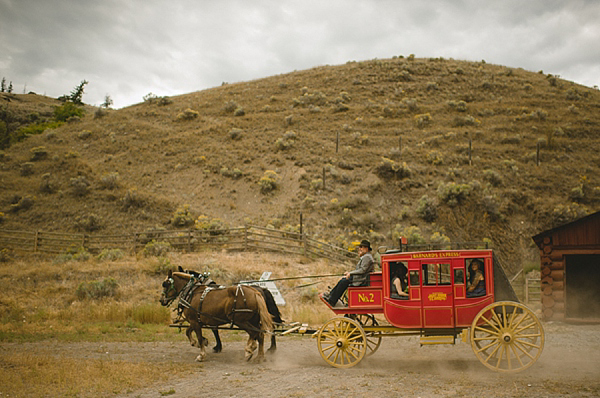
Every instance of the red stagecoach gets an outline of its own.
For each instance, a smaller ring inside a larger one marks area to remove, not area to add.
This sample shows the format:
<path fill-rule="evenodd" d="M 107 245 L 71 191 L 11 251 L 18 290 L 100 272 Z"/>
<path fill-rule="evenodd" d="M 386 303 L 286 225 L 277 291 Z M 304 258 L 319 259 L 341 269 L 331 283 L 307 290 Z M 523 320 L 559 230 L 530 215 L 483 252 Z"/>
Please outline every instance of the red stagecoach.
<path fill-rule="evenodd" d="M 485 366 L 496 371 L 507 372 L 520 371 L 532 365 L 540 357 L 544 343 L 544 333 L 541 323 L 531 310 L 519 302 L 502 268 L 491 250 L 447 250 L 416 252 L 404 252 L 397 250 L 388 250 L 381 253 L 381 272 L 371 272 L 368 286 L 347 288 L 346 306 L 332 307 L 321 297 L 337 316 L 326 322 L 316 333 L 319 352 L 325 361 L 334 367 L 351 367 L 378 349 L 384 336 L 418 335 L 422 344 L 454 344 L 457 339 L 470 343 L 476 356 Z M 392 294 L 392 274 L 400 267 L 405 267 L 407 296 Z M 476 262 L 480 272 L 478 289 L 470 288 L 470 282 L 477 271 L 470 265 Z"/>

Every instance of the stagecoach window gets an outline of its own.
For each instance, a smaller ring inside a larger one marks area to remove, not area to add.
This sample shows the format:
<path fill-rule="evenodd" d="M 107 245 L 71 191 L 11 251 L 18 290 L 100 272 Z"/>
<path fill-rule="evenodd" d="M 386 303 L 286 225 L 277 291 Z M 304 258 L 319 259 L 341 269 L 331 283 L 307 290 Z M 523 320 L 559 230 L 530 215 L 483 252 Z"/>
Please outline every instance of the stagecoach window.
<path fill-rule="evenodd" d="M 422 264 L 423 274 L 423 285 L 450 285 L 451 283 L 450 264 L 445 264 L 436 263 L 432 264 Z"/>
<path fill-rule="evenodd" d="M 454 283 L 457 284 L 464 284 L 464 271 L 461 267 L 460 269 L 454 269 Z"/>
<path fill-rule="evenodd" d="M 419 274 L 418 270 L 411 270 L 409 274 L 409 280 L 410 286 L 418 286 L 420 285 L 419 280 Z"/>

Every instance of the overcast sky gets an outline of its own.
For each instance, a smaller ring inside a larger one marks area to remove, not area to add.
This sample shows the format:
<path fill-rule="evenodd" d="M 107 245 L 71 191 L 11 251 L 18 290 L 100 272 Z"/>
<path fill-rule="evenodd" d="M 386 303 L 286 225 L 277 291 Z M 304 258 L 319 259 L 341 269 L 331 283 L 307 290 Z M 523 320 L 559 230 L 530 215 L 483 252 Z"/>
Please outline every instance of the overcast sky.
<path fill-rule="evenodd" d="M 440 57 L 491 63 L 554 74 L 590 87 L 600 84 L 600 0 L 379 0 L 214 0 L 0 0 L 0 76 L 12 81 L 14 92 L 30 91 L 55 97 L 68 93 L 84 79 L 88 81 L 83 99 L 87 103 L 100 106 L 107 94 L 114 100 L 114 107 L 118 108 L 138 103 L 150 92 L 161 96 L 183 94 L 218 86 L 225 82 L 234 83 L 326 65 L 413 54 L 419 57 Z"/>

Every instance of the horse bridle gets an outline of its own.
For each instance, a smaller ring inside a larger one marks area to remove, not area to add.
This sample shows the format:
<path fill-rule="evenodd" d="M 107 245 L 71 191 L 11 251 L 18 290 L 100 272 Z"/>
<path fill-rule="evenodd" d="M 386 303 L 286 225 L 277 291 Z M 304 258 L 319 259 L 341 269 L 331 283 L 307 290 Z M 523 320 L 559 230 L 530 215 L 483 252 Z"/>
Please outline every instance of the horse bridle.
<path fill-rule="evenodd" d="M 174 280 L 171 276 L 164 281 L 162 285 L 164 290 L 163 291 L 163 295 L 165 298 L 165 300 L 163 304 L 165 306 L 170 306 L 173 301 L 178 297 L 178 293 L 175 287 Z M 168 295 L 171 291 L 175 291 L 175 293 L 172 297 L 168 297 Z"/>

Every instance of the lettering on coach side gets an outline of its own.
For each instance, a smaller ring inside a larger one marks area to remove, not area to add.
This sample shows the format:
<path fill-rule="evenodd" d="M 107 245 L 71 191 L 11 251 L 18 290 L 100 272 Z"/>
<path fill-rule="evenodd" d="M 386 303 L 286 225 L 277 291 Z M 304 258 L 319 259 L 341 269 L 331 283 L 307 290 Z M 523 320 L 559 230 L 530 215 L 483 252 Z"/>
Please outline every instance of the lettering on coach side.
<path fill-rule="evenodd" d="M 375 302 L 374 297 L 374 293 L 359 293 L 358 296 L 358 302 L 361 303 L 373 303 Z"/>
<path fill-rule="evenodd" d="M 429 302 L 430 301 L 445 301 L 447 298 L 447 293 L 437 292 L 436 293 L 432 293 L 428 295 Z"/>

